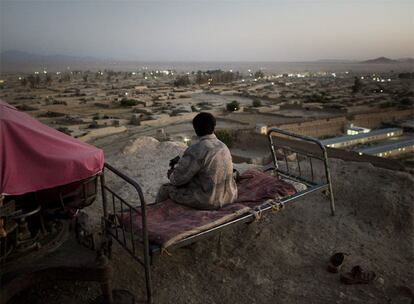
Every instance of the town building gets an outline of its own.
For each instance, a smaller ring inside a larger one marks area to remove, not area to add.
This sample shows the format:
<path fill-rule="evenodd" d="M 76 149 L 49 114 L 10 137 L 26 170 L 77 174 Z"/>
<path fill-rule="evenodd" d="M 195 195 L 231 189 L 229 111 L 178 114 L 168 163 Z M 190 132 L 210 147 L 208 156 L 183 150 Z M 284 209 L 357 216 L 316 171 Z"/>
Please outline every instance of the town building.
<path fill-rule="evenodd" d="M 357 145 L 358 144 L 363 144 L 383 140 L 389 138 L 400 136 L 403 134 L 403 130 L 399 128 L 385 128 L 383 129 L 379 129 L 366 133 L 361 133 L 353 135 L 348 135 L 342 136 L 326 139 L 321 141 L 323 145 L 333 148 L 343 148 Z"/>
<path fill-rule="evenodd" d="M 411 137 L 399 140 L 391 141 L 371 147 L 369 147 L 357 150 L 360 154 L 366 154 L 373 155 L 381 157 L 392 157 L 403 154 L 407 153 L 414 152 L 414 136 L 409 136 Z"/>

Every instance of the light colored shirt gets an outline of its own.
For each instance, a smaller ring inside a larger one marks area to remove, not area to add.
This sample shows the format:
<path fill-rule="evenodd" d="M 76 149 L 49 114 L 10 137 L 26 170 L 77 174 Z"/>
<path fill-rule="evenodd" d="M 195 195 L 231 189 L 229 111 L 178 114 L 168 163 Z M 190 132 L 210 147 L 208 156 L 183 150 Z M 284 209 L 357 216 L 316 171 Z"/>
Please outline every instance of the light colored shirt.
<path fill-rule="evenodd" d="M 222 142 L 213 134 L 200 137 L 198 142 L 192 145 L 186 150 L 173 171 L 170 177 L 170 182 L 175 187 L 175 191 L 170 191 L 169 195 L 175 202 L 199 209 L 217 209 L 233 202 L 237 199 L 237 187 L 233 177 L 233 166 L 230 152 L 226 145 Z"/>

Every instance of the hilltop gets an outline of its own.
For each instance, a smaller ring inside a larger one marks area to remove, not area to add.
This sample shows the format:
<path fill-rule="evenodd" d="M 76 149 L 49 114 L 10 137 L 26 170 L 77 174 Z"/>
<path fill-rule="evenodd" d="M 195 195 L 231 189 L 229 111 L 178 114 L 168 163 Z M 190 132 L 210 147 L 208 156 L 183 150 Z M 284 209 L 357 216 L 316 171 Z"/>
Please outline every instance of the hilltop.
<path fill-rule="evenodd" d="M 409 300 L 410 292 L 413 288 L 414 276 L 406 269 L 412 269 L 414 258 L 411 246 L 414 235 L 413 219 L 414 213 L 412 202 L 414 198 L 412 175 L 400 172 L 377 168 L 367 163 L 346 162 L 331 158 L 332 171 L 337 208 L 336 217 L 329 216 L 329 201 L 320 193 L 305 197 L 289 206 L 282 212 L 268 215 L 262 222 L 234 228 L 216 237 L 173 252 L 171 257 L 163 256 L 156 261 L 153 274 L 157 303 L 372 303 L 404 303 Z M 147 197 L 151 202 L 159 185 L 167 181 L 165 176 L 168 166 L 168 160 L 184 149 L 182 145 L 145 138 L 139 138 L 125 147 L 122 156 L 118 152 L 106 160 L 124 170 L 142 184 Z M 343 271 L 349 271 L 352 266 L 358 264 L 377 273 L 378 280 L 367 286 L 344 286 L 339 281 L 339 276 L 325 271 L 326 263 L 330 255 L 338 250 L 349 254 Z M 127 286 L 139 295 L 143 295 L 143 282 L 130 284 L 138 271 L 143 281 L 140 268 L 131 269 L 130 258 L 119 249 L 115 263 L 124 276 L 116 278 L 117 286 Z M 235 165 L 242 171 L 249 165 Z"/>
<path fill-rule="evenodd" d="M 414 236 L 413 217 L 413 177 L 407 173 L 378 168 L 368 163 L 357 163 L 331 159 L 332 176 L 338 214 L 334 217 L 330 216 L 328 199 L 322 194 L 316 193 L 298 200 L 277 214 L 270 214 L 259 222 L 232 228 L 210 239 L 171 252 L 172 256 L 164 255 L 155 261 L 153 268 L 153 281 L 155 292 L 155 303 L 345 303 L 410 303 L 414 287 L 412 242 Z M 122 170 L 141 184 L 148 202 L 152 201 L 159 185 L 167 181 L 165 174 L 168 168 L 168 160 L 185 150 L 185 145 L 171 142 L 161 142 L 149 137 L 140 137 L 130 142 L 121 150 L 106 155 L 106 161 Z M 128 289 L 141 298 L 144 294 L 144 282 L 143 269 L 130 258 L 119 246 L 115 245 L 113 254 L 114 278 L 114 288 Z M 340 283 L 338 274 L 327 273 L 326 267 L 329 256 L 338 250 L 348 254 L 343 271 L 349 271 L 352 266 L 359 264 L 365 269 L 375 271 L 378 279 L 368 285 L 344 285 Z M 98 286 L 60 283 L 51 290 L 42 292 L 41 303 L 86 303 L 99 292 Z M 94 204 L 88 211 L 89 215 L 98 222 L 100 211 L 100 204 Z M 125 197 L 131 194 L 124 186 L 110 180 Z M 250 166 L 245 164 L 236 166 L 242 171 Z M 68 293 L 72 302 L 67 302 Z"/>

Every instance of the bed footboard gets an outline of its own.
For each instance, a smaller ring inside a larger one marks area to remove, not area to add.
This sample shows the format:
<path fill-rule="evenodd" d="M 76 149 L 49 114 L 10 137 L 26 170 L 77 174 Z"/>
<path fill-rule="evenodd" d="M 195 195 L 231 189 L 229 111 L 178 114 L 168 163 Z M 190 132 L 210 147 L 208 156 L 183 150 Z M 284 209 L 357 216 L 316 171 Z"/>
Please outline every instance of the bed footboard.
<path fill-rule="evenodd" d="M 270 128 L 267 133 L 274 167 L 270 169 L 274 171 L 274 174 L 283 177 L 305 184 L 308 188 L 306 192 L 309 192 L 313 190 L 324 189 L 329 192 L 331 214 L 335 216 L 335 205 L 332 186 L 329 163 L 327 152 L 325 146 L 317 139 L 310 137 L 297 134 L 277 128 Z M 323 174 L 319 174 L 322 168 Z"/>

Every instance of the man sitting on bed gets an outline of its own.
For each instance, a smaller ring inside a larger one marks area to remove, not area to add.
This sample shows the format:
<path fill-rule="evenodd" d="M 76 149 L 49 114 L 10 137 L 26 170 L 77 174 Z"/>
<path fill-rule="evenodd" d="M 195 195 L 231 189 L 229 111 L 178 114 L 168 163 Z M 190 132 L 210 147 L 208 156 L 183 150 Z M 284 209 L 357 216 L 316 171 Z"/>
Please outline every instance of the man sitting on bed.
<path fill-rule="evenodd" d="M 212 114 L 204 112 L 198 114 L 193 120 L 193 125 L 195 132 L 200 140 L 186 149 L 183 156 L 178 162 L 174 169 L 170 169 L 167 174 L 170 182 L 161 187 L 156 198 L 156 202 L 160 202 L 169 198 L 176 202 L 196 209 L 211 210 L 220 208 L 235 201 L 237 197 L 237 187 L 233 177 L 233 166 L 230 152 L 226 145 L 215 137 L 214 130 L 217 121 Z"/>

